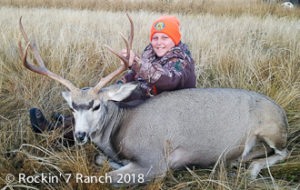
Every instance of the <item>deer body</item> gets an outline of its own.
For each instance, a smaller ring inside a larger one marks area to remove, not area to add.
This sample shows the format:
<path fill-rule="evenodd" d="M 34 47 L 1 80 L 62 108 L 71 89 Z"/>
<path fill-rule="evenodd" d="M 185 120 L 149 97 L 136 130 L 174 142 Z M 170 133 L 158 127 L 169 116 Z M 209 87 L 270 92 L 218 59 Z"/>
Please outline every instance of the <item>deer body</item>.
<path fill-rule="evenodd" d="M 103 110 L 107 111 L 100 117 L 109 122 L 106 127 L 102 122 L 96 127 L 103 132 L 96 135 L 91 135 L 91 140 L 109 157 L 120 163 L 124 160 L 126 164 L 135 166 L 122 172 L 122 168 L 111 173 L 110 175 L 132 173 L 141 173 L 150 178 L 160 176 L 165 174 L 168 168 L 176 169 L 181 168 L 187 165 L 198 165 L 205 167 L 215 163 L 221 157 L 228 161 L 234 160 L 240 158 L 247 147 L 258 145 L 258 140 L 262 141 L 271 141 L 270 146 L 276 145 L 274 148 L 278 151 L 285 151 L 287 135 L 287 121 L 284 110 L 277 104 L 266 96 L 249 91 L 236 89 L 223 89 L 189 89 L 167 92 L 157 96 L 134 108 L 120 108 L 112 102 L 103 99 Z M 257 140 L 253 145 L 246 142 L 254 136 Z M 122 118 L 115 119 L 116 114 Z M 104 99 L 100 92 L 99 98 Z M 93 128 L 88 130 L 96 131 Z M 257 175 L 258 171 L 252 175 Z"/>

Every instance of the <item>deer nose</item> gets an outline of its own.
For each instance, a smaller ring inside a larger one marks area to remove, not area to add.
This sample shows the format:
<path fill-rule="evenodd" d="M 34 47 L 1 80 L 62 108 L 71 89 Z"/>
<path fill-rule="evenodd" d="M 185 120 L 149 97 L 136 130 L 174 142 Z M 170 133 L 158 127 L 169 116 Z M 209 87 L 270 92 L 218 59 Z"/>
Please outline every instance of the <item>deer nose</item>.
<path fill-rule="evenodd" d="M 84 140 L 86 136 L 86 132 L 77 132 L 75 135 L 76 139 L 80 142 L 84 141 Z"/>

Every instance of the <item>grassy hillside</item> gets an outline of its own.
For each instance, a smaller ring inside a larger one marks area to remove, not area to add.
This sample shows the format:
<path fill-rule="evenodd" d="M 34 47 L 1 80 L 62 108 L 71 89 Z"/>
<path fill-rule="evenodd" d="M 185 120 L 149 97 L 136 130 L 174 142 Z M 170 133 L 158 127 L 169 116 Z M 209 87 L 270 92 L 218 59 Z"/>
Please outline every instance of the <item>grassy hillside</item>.
<path fill-rule="evenodd" d="M 21 3 L 12 7 L 0 6 L 0 162 L 0 187 L 7 185 L 6 176 L 12 174 L 17 177 L 21 173 L 28 175 L 35 175 L 46 173 L 54 176 L 63 173 L 65 177 L 69 174 L 81 173 L 85 175 L 103 175 L 109 170 L 108 166 L 101 168 L 94 164 L 94 157 L 99 151 L 91 144 L 80 147 L 65 147 L 55 140 L 63 135 L 58 131 L 36 135 L 31 131 L 28 110 L 32 107 L 38 107 L 44 111 L 49 119 L 52 112 L 70 113 L 66 104 L 61 97 L 61 92 L 67 89 L 54 81 L 31 72 L 23 67 L 17 53 L 17 43 L 21 38 L 18 26 L 18 18 L 23 15 L 23 25 L 29 35 L 35 34 L 41 55 L 48 68 L 52 71 L 70 80 L 78 87 L 91 86 L 95 85 L 101 76 L 105 76 L 119 66 L 119 60 L 111 54 L 104 48 L 104 44 L 108 44 L 116 50 L 121 50 L 124 46 L 118 32 L 128 34 L 129 24 L 124 12 L 119 10 L 103 10 L 99 7 L 94 10 L 78 10 L 74 7 L 66 9 L 53 0 L 53 6 L 48 5 L 43 8 L 22 8 Z M 296 9 L 289 13 L 277 7 L 278 11 L 289 15 L 283 17 L 279 14 L 265 14 L 264 10 L 265 5 L 261 5 L 261 14 L 252 14 L 243 9 L 243 14 L 230 13 L 224 4 L 223 14 L 217 14 L 212 11 L 197 12 L 171 13 L 180 19 L 183 41 L 189 45 L 196 64 L 197 82 L 197 87 L 224 87 L 248 89 L 268 95 L 282 106 L 287 113 L 290 127 L 289 148 L 291 155 L 283 164 L 279 164 L 263 172 L 263 178 L 253 181 L 244 176 L 246 171 L 244 166 L 238 169 L 229 169 L 221 164 L 208 170 L 195 169 L 188 171 L 170 172 L 165 179 L 158 179 L 150 184 L 130 188 L 137 189 L 280 189 L 299 188 L 300 150 L 299 140 L 300 122 L 300 23 L 298 16 L 300 10 Z M 146 8 L 142 10 L 129 12 L 135 23 L 135 31 L 134 50 L 140 54 L 149 42 L 149 29 L 154 20 L 162 14 Z M 63 189 L 108 189 L 113 187 L 108 185 L 76 183 L 73 177 L 68 184 L 61 178 L 61 185 Z M 21 188 L 25 186 L 40 189 L 61 189 L 57 184 L 20 184 L 15 181 L 9 187 Z M 1 1 L 2 5 L 6 3 L 13 3 L 18 1 Z M 139 1 L 126 1 L 137 5 Z M 28 4 L 27 7 L 34 7 L 39 5 Z"/>

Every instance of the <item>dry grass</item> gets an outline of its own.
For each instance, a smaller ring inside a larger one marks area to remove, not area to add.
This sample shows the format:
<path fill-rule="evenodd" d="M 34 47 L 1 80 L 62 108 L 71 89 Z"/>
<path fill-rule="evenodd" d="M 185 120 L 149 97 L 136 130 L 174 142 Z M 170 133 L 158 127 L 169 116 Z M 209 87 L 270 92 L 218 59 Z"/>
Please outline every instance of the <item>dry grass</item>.
<path fill-rule="evenodd" d="M 88 175 L 102 175 L 108 171 L 107 167 L 101 168 L 93 164 L 94 157 L 98 151 L 91 143 L 82 147 L 75 146 L 66 148 L 54 139 L 61 136 L 60 132 L 47 133 L 40 135 L 35 135 L 31 130 L 27 111 L 32 107 L 40 107 L 49 117 L 52 111 L 68 113 L 68 109 L 60 94 L 65 88 L 53 81 L 26 70 L 22 66 L 17 53 L 17 42 L 21 37 L 18 27 L 18 18 L 23 15 L 23 24 L 28 34 L 35 33 L 41 54 L 48 68 L 70 80 L 79 87 L 92 86 L 98 81 L 99 77 L 107 74 L 119 66 L 119 60 L 110 54 L 102 45 L 107 44 L 118 50 L 124 46 L 118 34 L 119 30 L 127 33 L 129 25 L 123 12 L 36 8 L 16 8 L 0 7 L 0 109 L 0 186 L 6 186 L 5 176 L 10 173 L 16 176 L 20 173 L 31 175 L 50 173 L 54 175 L 73 173 L 80 173 Z M 198 79 L 198 87 L 227 87 L 248 89 L 266 94 L 281 104 L 288 114 L 291 134 L 289 145 L 292 155 L 283 165 L 278 165 L 270 170 L 274 178 L 273 182 L 268 171 L 263 174 L 264 178 L 252 181 L 245 177 L 245 167 L 231 170 L 220 164 L 213 170 L 201 170 L 197 169 L 178 172 L 172 172 L 164 179 L 159 179 L 147 185 L 130 188 L 137 189 L 272 189 L 287 189 L 296 188 L 300 177 L 293 170 L 300 167 L 299 127 L 300 123 L 300 106 L 299 102 L 300 90 L 300 22 L 297 17 L 284 17 L 280 18 L 271 15 L 263 17 L 252 16 L 248 14 L 243 14 L 238 17 L 212 14 L 181 14 L 173 13 L 180 19 L 183 39 L 190 47 L 195 60 Z M 135 23 L 136 31 L 134 46 L 136 52 L 141 53 L 143 49 L 149 42 L 149 29 L 152 22 L 161 14 L 146 11 L 130 12 Z M 56 184 L 22 184 L 39 189 L 110 189 L 109 185 L 75 183 L 74 179 L 68 184 L 61 178 L 60 187 Z M 20 184 L 14 182 L 11 187 L 20 188 Z M 292 169 L 285 170 L 290 165 Z M 279 172 L 284 170 L 284 174 Z"/>
<path fill-rule="evenodd" d="M 19 7 L 25 7 L 62 8 L 97 10 L 114 11 L 140 11 L 140 10 L 152 12 L 169 13 L 196 14 L 206 14 L 238 16 L 245 14 L 249 14 L 262 17 L 267 15 L 284 16 L 295 18 L 295 17 L 300 18 L 300 13 L 298 9 L 290 10 L 282 9 L 279 4 L 273 4 L 263 3 L 262 0 L 150 0 L 91 0 L 43 0 L 1 0 L 0 5 Z"/>

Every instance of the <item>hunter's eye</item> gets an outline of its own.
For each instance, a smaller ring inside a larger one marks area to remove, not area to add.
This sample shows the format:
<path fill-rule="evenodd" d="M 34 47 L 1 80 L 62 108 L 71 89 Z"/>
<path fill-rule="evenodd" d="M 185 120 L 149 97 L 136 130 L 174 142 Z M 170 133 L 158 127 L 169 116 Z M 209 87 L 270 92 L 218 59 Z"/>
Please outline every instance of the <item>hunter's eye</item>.
<path fill-rule="evenodd" d="M 95 107 L 94 107 L 92 111 L 95 111 L 99 109 L 100 108 L 100 104 L 98 105 Z"/>

